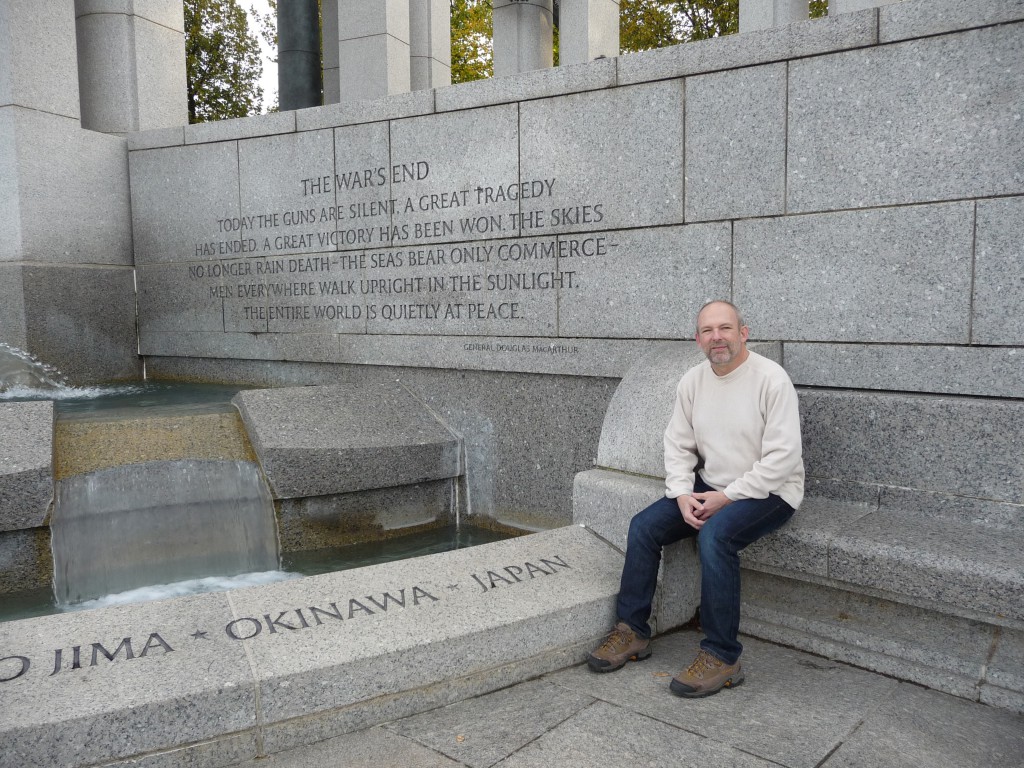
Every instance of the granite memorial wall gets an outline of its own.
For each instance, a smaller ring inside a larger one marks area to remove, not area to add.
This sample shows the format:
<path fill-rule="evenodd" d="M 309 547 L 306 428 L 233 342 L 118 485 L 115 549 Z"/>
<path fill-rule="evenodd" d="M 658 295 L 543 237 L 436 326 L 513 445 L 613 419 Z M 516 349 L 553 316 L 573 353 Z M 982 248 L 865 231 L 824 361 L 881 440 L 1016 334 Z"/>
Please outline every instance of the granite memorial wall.
<path fill-rule="evenodd" d="M 569 478 L 591 459 L 601 419 L 617 378 L 651 346 L 690 338 L 694 313 L 708 299 L 728 296 L 743 308 L 755 339 L 781 340 L 787 366 L 797 385 L 1021 397 L 1024 379 L 1013 361 L 1024 339 L 1021 239 L 1024 204 L 1022 24 L 1003 4 L 983 3 L 962 19 L 942 2 L 905 2 L 727 38 L 468 85 L 229 122 L 137 133 L 128 140 L 141 349 L 154 373 L 254 379 L 267 382 L 402 379 L 507 477 L 476 493 L 484 508 L 498 497 L 557 518 L 567 505 Z"/>

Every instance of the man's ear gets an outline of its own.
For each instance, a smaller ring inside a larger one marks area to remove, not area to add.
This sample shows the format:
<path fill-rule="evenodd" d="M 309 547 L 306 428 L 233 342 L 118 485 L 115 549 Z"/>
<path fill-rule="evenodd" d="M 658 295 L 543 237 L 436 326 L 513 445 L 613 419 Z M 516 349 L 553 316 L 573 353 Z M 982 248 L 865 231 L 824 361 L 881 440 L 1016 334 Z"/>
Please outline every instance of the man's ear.
<path fill-rule="evenodd" d="M 749 337 L 749 328 L 745 325 L 740 327 L 740 332 L 741 338 L 743 342 L 747 341 Z"/>

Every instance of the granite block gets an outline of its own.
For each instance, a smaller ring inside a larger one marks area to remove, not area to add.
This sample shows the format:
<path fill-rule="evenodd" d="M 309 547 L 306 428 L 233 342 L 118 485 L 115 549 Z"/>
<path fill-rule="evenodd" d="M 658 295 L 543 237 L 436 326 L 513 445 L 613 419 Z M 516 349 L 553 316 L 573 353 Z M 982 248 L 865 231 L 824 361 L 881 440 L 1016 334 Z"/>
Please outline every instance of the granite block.
<path fill-rule="evenodd" d="M 391 124 L 391 165 L 399 167 L 398 183 L 392 191 L 402 218 L 395 245 L 434 242 L 459 242 L 520 234 L 519 222 L 512 216 L 520 213 L 520 183 L 551 178 L 551 170 L 535 177 L 520 172 L 519 148 L 519 108 L 514 105 L 501 105 L 463 112 L 436 114 L 396 121 Z M 541 183 L 536 194 L 550 194 L 546 185 Z M 466 146 L 473 146 L 474 152 L 466 152 Z"/>
<path fill-rule="evenodd" d="M 746 569 L 743 573 L 741 632 L 884 674 L 970 699 L 976 698 L 978 681 L 981 677 L 993 642 L 993 627 L 980 622 L 843 589 L 842 585 L 836 586 L 799 581 Z"/>
<path fill-rule="evenodd" d="M 347 335 L 339 338 L 341 349 L 339 362 L 358 364 L 389 365 L 466 370 L 484 370 L 619 378 L 641 356 L 655 347 L 671 343 L 634 340 L 500 336 L 477 336 L 473 337 L 406 335 L 368 336 Z"/>
<path fill-rule="evenodd" d="M 992 531 L 1004 530 L 1012 533 L 1024 523 L 1024 505 L 998 502 L 963 493 L 953 494 L 936 492 L 926 489 L 912 489 L 884 486 L 881 490 L 879 507 L 883 512 L 890 509 L 914 512 L 940 519 L 970 524 Z"/>
<path fill-rule="evenodd" d="M 829 575 L 829 549 L 832 539 L 854 522 L 872 513 L 875 505 L 834 501 L 830 499 L 815 498 L 807 499 L 783 528 L 753 543 L 742 552 L 742 564 L 749 568 L 767 568 L 825 577 Z"/>
<path fill-rule="evenodd" d="M 688 765 L 726 765 L 738 768 L 770 768 L 772 763 L 712 739 L 701 738 L 679 724 L 672 724 L 600 701 L 569 718 L 516 753 L 495 764 L 495 768 L 529 768 L 551 764 L 585 766 L 604 764 L 663 766 L 684 764 L 679 762 L 682 755 Z"/>
<path fill-rule="evenodd" d="M 126 138 L 129 151 L 133 151 L 178 146 L 184 145 L 184 125 L 164 128 L 155 128 L 128 134 Z"/>
<path fill-rule="evenodd" d="M 829 552 L 829 577 L 852 584 L 868 586 L 896 596 L 903 595 L 952 606 L 956 610 L 974 612 L 995 621 L 1004 618 L 1024 620 L 1024 574 L 1019 555 L 1024 539 L 1023 529 L 995 531 L 976 525 L 936 519 L 933 515 L 905 510 L 889 510 L 862 517 L 832 539 Z"/>
<path fill-rule="evenodd" d="M 977 228 L 975 250 L 975 266 L 971 340 L 975 343 L 1024 345 L 1024 316 L 1020 311 L 1024 296 L 1024 261 L 1021 257 L 1021 242 L 1024 237 L 1024 196 L 1004 199 L 979 201 L 977 209 Z"/>
<path fill-rule="evenodd" d="M 879 43 L 887 43 L 910 38 L 953 32 L 974 27 L 1005 23 L 1024 19 L 1024 3 L 1019 0 L 974 0 L 967 2 L 960 0 L 904 0 L 884 7 L 879 10 Z"/>
<path fill-rule="evenodd" d="M 538 680 L 532 680 L 516 686 L 400 720 L 383 726 L 385 730 L 414 740 L 468 766 L 487 768 L 510 756 L 593 703 L 593 698 Z"/>
<path fill-rule="evenodd" d="M 1023 469 L 1018 438 L 1024 428 L 1024 411 L 1017 401 L 1005 401 L 912 395 L 852 393 L 802 390 L 800 396 L 805 465 L 809 476 L 879 484 L 972 496 L 1020 505 Z"/>
<path fill-rule="evenodd" d="M 136 88 L 134 22 L 127 13 L 81 13 L 81 8 L 76 8 L 76 23 L 81 119 L 83 128 L 108 133 L 138 130 L 138 93 Z"/>
<path fill-rule="evenodd" d="M 664 478 L 664 457 L 663 434 L 671 416 L 677 386 L 681 377 L 687 370 L 705 359 L 703 354 L 695 344 L 677 344 L 670 347 L 658 348 L 639 360 L 625 375 L 619 385 L 605 415 L 596 463 L 601 466 L 658 478 Z M 771 343 L 751 343 L 748 348 L 772 359 L 779 359 L 779 346 Z"/>
<path fill-rule="evenodd" d="M 22 278 L 23 270 L 20 264 L 6 264 L 0 261 L 0 342 L 23 350 L 27 345 L 24 311 L 24 291 Z"/>
<path fill-rule="evenodd" d="M 0 531 L 0 599 L 7 594 L 40 589 L 45 591 L 52 590 L 53 578 L 52 554 L 48 527 L 35 528 L 10 531 Z"/>
<path fill-rule="evenodd" d="M 492 78 L 459 84 L 454 88 L 441 88 L 436 91 L 437 111 L 459 110 L 504 103 L 518 102 L 567 94 L 611 88 L 616 85 L 616 60 L 610 58 L 583 64 L 542 69 L 519 73 L 513 78 Z"/>
<path fill-rule="evenodd" d="M 53 401 L 38 402 L 0 403 L 0 530 L 7 531 L 31 528 L 42 525 L 53 495 Z"/>
<path fill-rule="evenodd" d="M 543 200 L 524 202 L 521 212 L 531 235 L 542 226 L 547 233 L 575 232 L 682 223 L 683 169 L 683 86 L 679 80 L 597 92 L 572 94 L 520 104 L 519 139 L 522 179 L 554 179 L 550 194 Z"/>
<path fill-rule="evenodd" d="M 1021 717 L 1012 713 L 994 712 L 958 698 L 903 683 L 883 701 L 828 760 L 828 766 L 838 768 L 914 768 L 925 765 L 970 765 L 1009 768 L 1019 766 L 1024 740 Z"/>
<path fill-rule="evenodd" d="M 81 130 L 77 120 L 17 107 L 0 109 L 0 154 L 6 155 L 0 162 L 12 174 L 7 191 L 14 195 L 9 204 L 17 213 L 16 240 L 0 242 L 0 261 L 29 261 L 128 265 L 132 263 L 131 250 L 132 239 L 125 140 L 118 137 Z"/>
<path fill-rule="evenodd" d="M 156 6 L 154 16 L 165 14 L 177 16 L 177 28 L 135 15 L 135 33 L 137 82 L 141 85 L 139 96 L 138 117 L 139 127 L 144 129 L 180 126 L 187 122 L 188 109 L 182 8 L 175 8 L 175 3 L 146 4 L 148 10 Z"/>
<path fill-rule="evenodd" d="M 4 706 L 0 712 L 0 740 L 4 745 L 4 764 L 44 768 L 56 765 L 93 765 L 200 741 L 227 733 L 251 729 L 256 725 L 257 704 L 245 648 L 221 631 L 230 612 L 224 594 L 209 594 L 186 598 L 0 623 L 0 646 L 3 650 Z"/>
<path fill-rule="evenodd" d="M 844 502 L 866 504 L 878 507 L 881 490 L 878 485 L 867 483 L 850 482 L 828 478 L 806 477 L 805 482 L 805 499 L 819 497 L 823 499 Z"/>
<path fill-rule="evenodd" d="M 981 702 L 1024 714 L 1024 637 L 1024 633 L 1019 628 L 1015 629 L 1004 627 L 1000 629 L 999 636 L 986 668 L 985 677 L 981 685 L 980 698 Z"/>
<path fill-rule="evenodd" d="M 409 43 L 386 34 L 377 34 L 366 37 L 341 39 L 338 44 L 339 58 L 339 101 L 359 101 L 379 98 L 398 93 L 404 93 L 410 91 L 411 77 Z M 359 77 L 345 76 L 359 71 Z"/>
<path fill-rule="evenodd" d="M 685 148 L 685 216 L 686 222 L 782 214 L 785 209 L 787 64 L 781 63 L 692 77 L 686 80 L 685 113 L 686 125 Z"/>
<path fill-rule="evenodd" d="M 319 253 L 336 250 L 336 244 L 330 242 L 329 233 L 341 225 L 335 224 L 337 211 L 332 174 L 335 158 L 335 139 L 333 130 L 322 130 L 251 139 L 238 142 L 238 154 L 241 212 L 243 220 L 256 216 L 257 226 L 247 232 L 259 242 L 258 254 L 276 257 L 297 253 Z M 319 269 L 316 274 L 283 269 L 280 282 L 285 283 L 325 277 Z M 328 189 L 314 196 L 310 190 L 315 180 Z"/>
<path fill-rule="evenodd" d="M 183 8 L 176 2 L 165 0 L 157 0 L 157 2 L 135 2 L 135 0 L 75 0 L 75 7 L 76 17 L 92 14 L 113 13 L 131 14 L 179 32 L 183 32 Z"/>
<path fill-rule="evenodd" d="M 232 221 L 239 218 L 239 177 L 237 147 L 232 141 L 211 144 L 135 151 L 129 157 L 135 259 L 137 265 L 178 261 L 204 261 L 219 255 L 232 256 L 234 249 L 220 246 L 250 239 L 236 236 Z"/>
<path fill-rule="evenodd" d="M 584 526 L 624 553 L 626 549 L 628 527 L 633 516 L 665 495 L 665 489 L 663 480 L 635 476 L 603 469 L 594 469 L 578 473 L 573 481 L 573 523 Z"/>
<path fill-rule="evenodd" d="M 1019 194 L 1024 188 L 1024 145 L 1019 140 L 1021 111 L 1024 107 L 1024 69 L 1021 65 L 1022 37 L 1020 25 L 1005 25 L 793 62 L 789 73 L 788 164 L 787 211 L 796 212 L 921 202 L 1001 194 Z M 840 81 L 846 84 L 841 90 L 831 87 Z"/>
<path fill-rule="evenodd" d="M 672 46 L 658 50 L 620 56 L 618 60 L 618 84 L 624 84 L 678 77 L 805 57 L 873 45 L 877 42 L 877 14 L 872 10 L 798 22 L 779 27 L 741 34 L 736 34 Z"/>
<path fill-rule="evenodd" d="M 1024 349 L 957 346 L 924 346 L 893 344 L 877 345 L 790 342 L 785 345 L 786 368 L 796 385 L 856 389 L 879 390 L 1013 398 L 1024 398 Z M 976 296 L 973 305 L 972 335 L 977 337 L 979 300 Z M 999 317 L 1005 321 L 1012 317 L 1002 310 Z"/>
<path fill-rule="evenodd" d="M 76 53 L 75 19 L 72 4 L 4 3 L 0 10 L 0 105 L 15 105 L 77 120 L 80 116 L 78 68 Z"/>
<path fill-rule="evenodd" d="M 558 329 L 561 336 L 616 338 L 677 339 L 689 337 L 697 312 L 705 302 L 714 298 L 731 282 L 731 229 L 728 223 L 720 223 L 594 233 L 591 238 L 575 238 L 581 245 L 577 255 L 559 259 L 559 269 L 573 274 L 573 288 L 561 291 L 558 309 Z"/>
<path fill-rule="evenodd" d="M 973 204 L 958 203 L 739 221 L 734 224 L 734 296 L 755 336 L 801 341 L 931 343 L 967 343 L 969 333 Z"/>
<path fill-rule="evenodd" d="M 139 379 L 142 373 L 142 364 L 137 352 L 134 277 L 131 267 L 86 266 L 53 264 L 23 267 L 23 276 L 26 332 L 29 350 L 41 359 L 58 368 L 69 381 L 80 383 L 108 382 L 115 379 Z"/>
<path fill-rule="evenodd" d="M 184 126 L 184 138 L 186 144 L 200 144 L 212 142 L 231 141 L 294 133 L 296 129 L 295 110 L 193 124 Z"/>
<path fill-rule="evenodd" d="M 365 2 L 361 0 L 338 0 L 339 18 L 344 17 L 345 23 L 341 32 L 348 37 L 363 37 L 382 34 L 392 35 L 401 40 L 408 42 L 410 21 L 407 2 L 400 0 L 379 0 L 375 2 Z"/>
<path fill-rule="evenodd" d="M 425 90 L 406 93 L 394 94 L 385 98 L 326 104 L 322 106 L 295 111 L 297 130 L 303 131 L 398 119 L 434 113 L 435 90 Z M 325 79 L 324 93 L 328 93 L 328 86 Z"/>
<path fill-rule="evenodd" d="M 152 331 L 140 337 L 140 352 L 144 355 L 163 355 L 182 358 L 217 358 L 230 357 L 253 360 L 280 361 L 298 360 L 313 362 L 338 362 L 338 336 L 318 334 L 268 334 L 209 332 L 186 332 L 182 331 L 162 332 Z M 196 359 L 178 361 L 184 366 L 198 365 Z"/>
<path fill-rule="evenodd" d="M 573 483 L 573 523 L 584 526 L 623 553 L 626 549 L 628 528 L 632 517 L 664 495 L 664 483 L 659 480 L 605 470 L 597 469 L 578 473 Z M 692 619 L 700 602 L 700 568 L 698 556 L 693 541 L 683 541 L 665 548 L 659 576 L 658 586 L 653 602 L 651 624 L 657 634 L 686 624 Z"/>
<path fill-rule="evenodd" d="M 262 721 L 268 724 L 336 709 L 468 675 L 583 642 L 593 642 L 608 626 L 620 565 L 605 544 L 576 526 L 452 552 L 228 593 L 236 617 L 231 628 L 241 637 L 257 671 Z"/>
<path fill-rule="evenodd" d="M 203 277 L 199 279 L 196 267 L 185 264 L 158 263 L 140 265 L 135 269 L 138 300 L 138 330 L 141 343 L 145 346 L 148 339 L 156 335 L 195 332 L 222 332 L 224 328 L 224 297 L 228 289 L 234 282 L 226 275 L 207 276 L 203 266 Z"/>
<path fill-rule="evenodd" d="M 376 489 L 350 493 L 281 500 L 278 505 L 278 533 L 282 552 L 309 550 L 343 546 L 354 543 L 380 540 L 383 535 L 454 519 L 454 489 L 452 480 L 439 480 L 415 485 Z"/>
<path fill-rule="evenodd" d="M 242 391 L 233 401 L 242 413 L 251 441 L 276 498 L 294 498 L 410 484 L 461 475 L 462 471 L 459 440 L 414 396 L 398 384 L 380 388 L 353 384 L 345 385 Z"/>
<path fill-rule="evenodd" d="M 670 678 L 691 662 L 697 652 L 701 635 L 689 630 L 654 639 L 653 658 L 643 664 L 628 664 L 613 675 L 595 675 L 582 666 L 546 676 L 547 681 L 580 692 L 705 738 L 712 744 L 726 744 L 754 756 L 793 768 L 812 768 L 819 765 L 877 705 L 899 685 L 896 681 L 827 660 L 809 659 L 803 654 L 742 636 L 746 680 L 737 690 L 682 703 L 667 691 Z M 707 764 L 723 764 L 712 759 Z"/>

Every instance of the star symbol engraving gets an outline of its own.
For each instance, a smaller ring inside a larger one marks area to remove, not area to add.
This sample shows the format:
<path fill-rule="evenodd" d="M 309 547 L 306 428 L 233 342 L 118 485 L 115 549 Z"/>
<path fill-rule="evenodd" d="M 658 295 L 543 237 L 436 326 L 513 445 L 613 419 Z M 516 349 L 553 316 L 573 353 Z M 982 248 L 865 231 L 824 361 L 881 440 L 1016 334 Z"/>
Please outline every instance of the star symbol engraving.
<path fill-rule="evenodd" d="M 197 631 L 190 635 L 194 640 L 203 639 L 209 639 L 207 636 L 209 632 L 197 630 Z"/>
<path fill-rule="evenodd" d="M 455 590 L 459 589 L 461 585 L 459 584 L 449 584 L 451 585 L 447 585 L 447 589 L 451 591 L 451 590 Z"/>

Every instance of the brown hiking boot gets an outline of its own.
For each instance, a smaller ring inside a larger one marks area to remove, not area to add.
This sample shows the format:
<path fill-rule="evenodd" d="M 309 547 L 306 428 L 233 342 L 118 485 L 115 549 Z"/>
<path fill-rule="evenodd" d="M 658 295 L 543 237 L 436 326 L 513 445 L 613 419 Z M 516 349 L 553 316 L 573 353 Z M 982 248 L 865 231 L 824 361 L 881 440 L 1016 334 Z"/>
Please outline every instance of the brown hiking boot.
<path fill-rule="evenodd" d="M 685 670 L 674 677 L 670 684 L 670 691 L 679 696 L 690 698 L 704 697 L 715 693 L 724 687 L 735 687 L 743 683 L 744 677 L 740 664 L 728 665 L 701 649 L 694 662 Z"/>
<path fill-rule="evenodd" d="M 616 670 L 624 666 L 630 660 L 637 661 L 645 659 L 651 655 L 650 640 L 638 636 L 626 623 L 618 622 L 615 627 L 605 638 L 600 646 L 589 655 L 588 664 L 594 672 L 608 672 Z"/>

